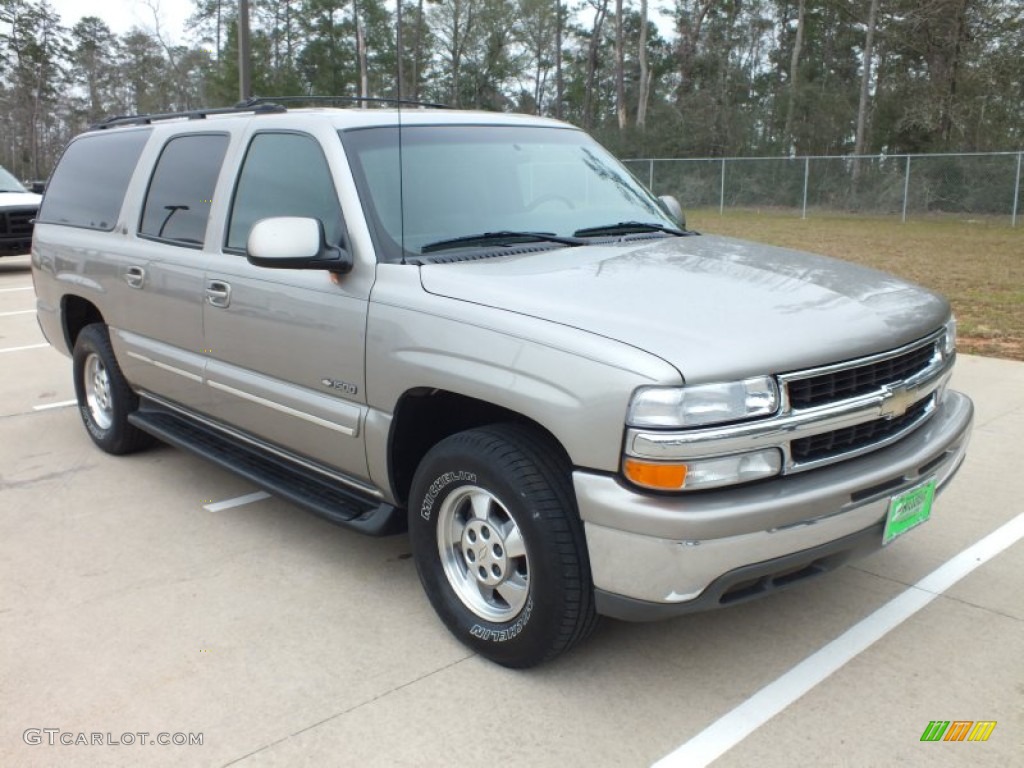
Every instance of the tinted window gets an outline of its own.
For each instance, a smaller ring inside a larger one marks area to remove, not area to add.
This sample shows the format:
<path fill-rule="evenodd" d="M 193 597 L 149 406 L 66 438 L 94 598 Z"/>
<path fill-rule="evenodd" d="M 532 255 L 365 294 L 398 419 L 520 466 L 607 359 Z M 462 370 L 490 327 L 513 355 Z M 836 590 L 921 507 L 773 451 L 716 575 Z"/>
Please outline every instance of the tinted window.
<path fill-rule="evenodd" d="M 262 218 L 292 216 L 315 218 L 323 222 L 328 244 L 341 245 L 342 221 L 340 208 L 325 156 L 316 140 L 310 137 L 296 134 L 264 133 L 255 136 L 250 145 L 237 184 L 227 239 L 227 248 L 244 249 L 252 226 Z"/>
<path fill-rule="evenodd" d="M 139 231 L 141 235 L 188 245 L 203 245 L 214 190 L 230 138 L 224 135 L 190 135 L 173 138 L 165 146 L 155 168 L 148 192 Z"/>
<path fill-rule="evenodd" d="M 403 127 L 400 142 L 397 128 L 373 128 L 348 131 L 341 135 L 367 212 L 386 258 L 398 260 L 402 249 L 419 255 L 424 247 L 444 240 L 486 232 L 537 231 L 572 237 L 578 230 L 634 221 L 677 227 L 658 202 L 615 158 L 583 132 L 562 127 L 519 126 L 448 125 Z"/>
<path fill-rule="evenodd" d="M 109 231 L 115 227 L 128 185 L 139 157 L 150 134 L 150 129 L 123 131 L 118 130 L 84 136 L 69 145 L 53 173 L 38 218 L 43 221 Z"/>

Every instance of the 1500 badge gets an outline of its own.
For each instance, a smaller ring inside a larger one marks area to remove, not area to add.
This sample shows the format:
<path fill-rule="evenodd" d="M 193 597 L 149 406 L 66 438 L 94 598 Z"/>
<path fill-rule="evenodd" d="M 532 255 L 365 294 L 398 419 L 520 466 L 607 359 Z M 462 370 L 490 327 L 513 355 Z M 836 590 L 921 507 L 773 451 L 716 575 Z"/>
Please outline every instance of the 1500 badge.
<path fill-rule="evenodd" d="M 322 385 L 329 388 L 340 391 L 348 395 L 356 395 L 358 392 L 358 386 L 342 381 L 329 378 L 323 378 L 321 381 Z"/>

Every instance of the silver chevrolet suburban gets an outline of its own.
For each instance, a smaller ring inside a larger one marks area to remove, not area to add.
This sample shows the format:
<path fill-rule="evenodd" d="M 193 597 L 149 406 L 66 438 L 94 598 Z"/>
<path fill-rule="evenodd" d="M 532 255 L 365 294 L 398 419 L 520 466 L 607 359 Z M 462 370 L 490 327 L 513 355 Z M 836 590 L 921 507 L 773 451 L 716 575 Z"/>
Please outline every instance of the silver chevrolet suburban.
<path fill-rule="evenodd" d="M 587 636 L 599 615 L 641 621 L 738 603 L 802 581 L 886 544 L 930 517 L 932 502 L 963 461 L 974 411 L 969 399 L 947 387 L 955 360 L 955 323 L 945 299 L 886 274 L 827 258 L 688 231 L 674 200 L 656 198 L 586 134 L 564 123 L 534 117 L 427 109 L 298 109 L 256 99 L 235 108 L 111 119 L 72 140 L 54 171 L 39 213 L 31 255 L 39 322 L 50 343 L 71 357 L 81 417 L 95 444 L 111 454 L 134 452 L 156 439 L 187 449 L 339 524 L 373 535 L 408 530 L 421 583 L 442 621 L 464 644 L 500 664 L 522 668 L 554 657 Z"/>

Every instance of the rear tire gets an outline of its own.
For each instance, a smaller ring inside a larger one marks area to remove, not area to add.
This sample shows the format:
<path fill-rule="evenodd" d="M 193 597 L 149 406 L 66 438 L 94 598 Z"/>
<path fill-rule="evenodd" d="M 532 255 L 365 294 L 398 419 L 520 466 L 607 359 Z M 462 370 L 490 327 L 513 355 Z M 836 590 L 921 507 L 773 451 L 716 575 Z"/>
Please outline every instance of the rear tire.
<path fill-rule="evenodd" d="M 128 423 L 127 416 L 138 408 L 139 400 L 126 381 L 118 365 L 111 346 L 106 325 L 96 322 L 80 330 L 73 351 L 73 376 L 79 410 L 85 426 L 94 443 L 107 453 L 121 455 L 138 451 L 152 444 L 155 439 Z"/>
<path fill-rule="evenodd" d="M 554 658 L 588 636 L 597 620 L 585 541 L 570 480 L 570 465 L 560 451 L 536 431 L 513 423 L 468 430 L 445 439 L 430 450 L 417 469 L 412 486 L 409 513 L 410 538 L 420 579 L 435 610 L 451 632 L 463 643 L 486 658 L 508 667 L 526 668 Z"/>

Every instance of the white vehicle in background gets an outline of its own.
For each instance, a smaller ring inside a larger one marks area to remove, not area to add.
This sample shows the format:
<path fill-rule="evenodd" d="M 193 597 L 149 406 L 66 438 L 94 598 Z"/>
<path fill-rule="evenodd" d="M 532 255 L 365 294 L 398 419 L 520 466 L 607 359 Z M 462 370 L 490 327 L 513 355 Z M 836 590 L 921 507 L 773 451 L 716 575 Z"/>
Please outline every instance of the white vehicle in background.
<path fill-rule="evenodd" d="M 15 177 L 4 168 L 0 166 L 0 257 L 22 255 L 30 253 L 34 220 L 42 199 L 41 195 L 29 192 Z"/>

